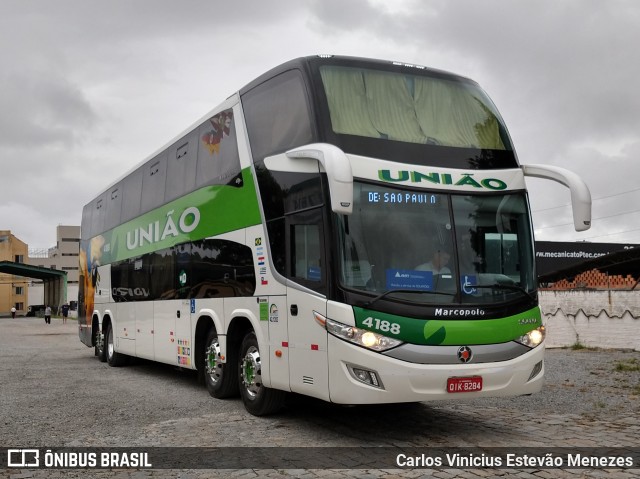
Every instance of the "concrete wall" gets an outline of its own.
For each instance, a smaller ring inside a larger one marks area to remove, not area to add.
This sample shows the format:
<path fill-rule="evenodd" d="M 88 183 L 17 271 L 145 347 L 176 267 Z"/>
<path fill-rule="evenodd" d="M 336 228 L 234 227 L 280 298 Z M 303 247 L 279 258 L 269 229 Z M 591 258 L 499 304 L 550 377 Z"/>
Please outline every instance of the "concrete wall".
<path fill-rule="evenodd" d="M 617 291 L 543 291 L 539 293 L 540 305 L 547 329 L 547 347 L 560 347 L 571 346 L 577 342 L 589 347 L 632 349 L 640 351 L 640 291 Z"/>

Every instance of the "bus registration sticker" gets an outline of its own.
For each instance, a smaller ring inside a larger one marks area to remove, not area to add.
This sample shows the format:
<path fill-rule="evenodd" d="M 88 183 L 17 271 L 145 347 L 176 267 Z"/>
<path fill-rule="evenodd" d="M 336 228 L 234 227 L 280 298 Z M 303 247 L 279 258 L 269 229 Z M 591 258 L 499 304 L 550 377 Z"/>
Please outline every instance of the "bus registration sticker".
<path fill-rule="evenodd" d="M 481 376 L 474 376 L 472 377 L 451 377 L 447 379 L 447 392 L 451 393 L 474 392 L 482 390 L 483 381 Z"/>

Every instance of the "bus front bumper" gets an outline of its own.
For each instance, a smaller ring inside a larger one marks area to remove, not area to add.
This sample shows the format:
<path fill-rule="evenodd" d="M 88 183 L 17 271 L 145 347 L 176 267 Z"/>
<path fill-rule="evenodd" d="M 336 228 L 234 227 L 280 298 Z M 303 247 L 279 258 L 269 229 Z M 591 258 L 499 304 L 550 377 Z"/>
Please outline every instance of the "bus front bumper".
<path fill-rule="evenodd" d="M 329 385 L 331 402 L 342 404 L 363 404 L 417 402 L 436 400 L 458 400 L 485 397 L 515 396 L 535 393 L 541 391 L 544 374 L 544 343 L 519 357 L 506 361 L 476 364 L 472 363 L 448 364 L 416 364 L 403 361 L 352 345 L 329 334 L 328 348 L 329 352 Z M 475 378 L 476 383 L 479 376 L 483 385 L 480 391 L 449 392 L 450 378 Z"/>

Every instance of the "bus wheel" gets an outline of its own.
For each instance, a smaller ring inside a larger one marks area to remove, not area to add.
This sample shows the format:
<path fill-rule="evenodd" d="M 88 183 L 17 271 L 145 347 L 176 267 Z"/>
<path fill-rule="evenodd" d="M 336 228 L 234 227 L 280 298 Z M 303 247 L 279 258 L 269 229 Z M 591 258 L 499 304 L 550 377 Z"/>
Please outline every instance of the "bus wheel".
<path fill-rule="evenodd" d="M 262 382 L 261 372 L 261 362 L 257 339 L 254 332 L 250 332 L 245 336 L 240 349 L 239 371 L 240 391 L 244 405 L 248 412 L 256 416 L 261 416 L 271 414 L 276 412 L 283 406 L 286 396 L 286 392 L 265 387 Z"/>
<path fill-rule="evenodd" d="M 221 357 L 220 346 L 216 330 L 213 328 L 209 330 L 205 346 L 204 371 L 204 378 L 207 389 L 209 393 L 212 397 L 220 399 L 237 396 L 238 392 L 238 377 L 233 372 L 235 368 L 236 359 L 236 352 L 229 350 L 226 364 L 221 362 Z"/>
<path fill-rule="evenodd" d="M 99 329 L 96 329 L 95 338 L 95 351 L 94 349 L 95 356 L 97 356 L 100 362 L 106 362 L 107 359 L 106 354 L 106 350 L 104 342 L 104 335 L 102 335 Z"/>
<path fill-rule="evenodd" d="M 126 360 L 122 354 L 115 352 L 114 343 L 113 332 L 113 328 L 111 324 L 108 324 L 107 329 L 105 334 L 106 342 L 104 349 L 106 350 L 106 360 L 109 365 L 115 367 L 122 366 Z"/>

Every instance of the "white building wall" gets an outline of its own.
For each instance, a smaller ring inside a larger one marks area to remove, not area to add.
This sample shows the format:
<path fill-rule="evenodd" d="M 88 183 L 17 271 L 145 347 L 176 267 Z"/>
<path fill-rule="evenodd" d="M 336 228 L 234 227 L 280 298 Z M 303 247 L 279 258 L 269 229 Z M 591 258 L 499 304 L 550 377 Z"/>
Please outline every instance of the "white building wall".
<path fill-rule="evenodd" d="M 588 347 L 592 347 L 640 350 L 640 291 L 614 291 L 543 291 L 539 293 L 540 305 L 547 329 L 547 347 L 566 347 L 579 343 Z"/>

